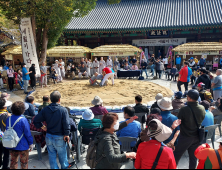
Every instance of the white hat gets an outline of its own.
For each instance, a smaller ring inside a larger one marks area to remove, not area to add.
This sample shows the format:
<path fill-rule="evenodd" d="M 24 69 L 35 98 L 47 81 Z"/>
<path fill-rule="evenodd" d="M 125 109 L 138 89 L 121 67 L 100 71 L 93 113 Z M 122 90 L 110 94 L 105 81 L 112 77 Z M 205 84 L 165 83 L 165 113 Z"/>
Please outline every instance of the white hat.
<path fill-rule="evenodd" d="M 157 101 L 157 104 L 161 109 L 166 110 L 172 110 L 173 109 L 172 104 L 172 100 L 169 98 L 165 97 L 162 99 Z"/>
<path fill-rule="evenodd" d="M 102 99 L 98 96 L 94 96 L 96 97 L 90 102 L 94 105 L 101 105 L 103 103 Z"/>
<path fill-rule="evenodd" d="M 25 109 L 26 110 L 30 109 L 29 108 L 29 104 L 25 102 L 24 101 Z"/>
<path fill-rule="evenodd" d="M 163 95 L 160 93 L 158 93 L 155 98 L 157 100 L 159 100 L 163 98 Z"/>
<path fill-rule="evenodd" d="M 222 137 L 218 139 L 215 141 L 218 143 L 222 143 Z"/>
<path fill-rule="evenodd" d="M 8 107 L 12 105 L 12 102 L 7 100 L 6 101 L 5 106 L 3 107 Z"/>
<path fill-rule="evenodd" d="M 94 118 L 94 114 L 93 114 L 92 110 L 88 109 L 86 109 L 82 115 L 82 118 L 85 120 L 92 120 Z"/>

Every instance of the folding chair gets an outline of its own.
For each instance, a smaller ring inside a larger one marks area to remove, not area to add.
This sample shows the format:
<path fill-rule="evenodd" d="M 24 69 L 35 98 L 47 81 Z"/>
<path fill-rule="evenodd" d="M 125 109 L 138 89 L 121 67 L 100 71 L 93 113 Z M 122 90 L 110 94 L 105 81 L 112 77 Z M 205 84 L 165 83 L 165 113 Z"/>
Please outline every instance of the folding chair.
<path fill-rule="evenodd" d="M 32 131 L 31 130 L 31 134 L 33 138 L 33 144 L 36 144 L 37 151 L 38 155 L 38 159 L 41 160 L 42 160 L 41 147 L 41 143 L 36 143 L 35 137 L 33 136 L 42 135 L 42 132 Z"/>
<path fill-rule="evenodd" d="M 141 123 L 142 130 L 143 129 L 144 129 L 142 121 L 142 117 L 146 115 L 148 113 L 135 113 L 136 116 L 138 116 L 138 119 L 135 119 Z"/>
<path fill-rule="evenodd" d="M 129 137 L 120 137 L 118 138 L 121 143 L 121 151 L 124 152 L 131 152 L 132 150 L 131 146 L 131 142 L 136 141 L 137 143 L 137 138 Z"/>
<path fill-rule="evenodd" d="M 214 150 L 215 133 L 215 129 L 219 126 L 217 125 L 211 125 L 213 126 L 208 126 L 204 128 L 205 130 L 206 135 L 203 141 L 203 143 L 206 143 L 207 139 L 211 139 L 212 145 Z"/>
<path fill-rule="evenodd" d="M 217 123 L 219 130 L 220 134 L 220 138 L 222 136 L 221 133 L 221 125 L 222 119 L 222 115 L 218 115 L 220 116 L 216 116 L 214 117 L 215 123 L 216 125 Z"/>

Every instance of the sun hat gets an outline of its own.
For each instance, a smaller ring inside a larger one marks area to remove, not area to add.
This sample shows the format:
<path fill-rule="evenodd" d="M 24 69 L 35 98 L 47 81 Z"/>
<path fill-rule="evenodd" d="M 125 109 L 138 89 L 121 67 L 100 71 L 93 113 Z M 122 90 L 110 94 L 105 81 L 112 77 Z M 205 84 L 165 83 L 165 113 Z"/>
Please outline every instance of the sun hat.
<path fill-rule="evenodd" d="M 192 99 L 197 101 L 199 97 L 199 92 L 197 90 L 191 89 L 193 90 L 189 90 L 187 94 L 187 96 L 188 96 Z"/>
<path fill-rule="evenodd" d="M 102 100 L 99 96 L 95 96 L 93 100 L 90 102 L 94 105 L 100 105 L 104 102 Z"/>
<path fill-rule="evenodd" d="M 193 60 L 195 58 L 191 57 L 190 60 Z"/>
<path fill-rule="evenodd" d="M 204 100 L 200 102 L 200 105 L 204 106 L 205 110 L 208 110 L 210 106 L 210 103 L 208 101 Z"/>
<path fill-rule="evenodd" d="M 157 105 L 162 109 L 167 110 L 172 110 L 173 109 L 172 104 L 172 100 L 169 98 L 165 97 L 162 99 L 157 101 Z"/>
<path fill-rule="evenodd" d="M 83 112 L 82 117 L 84 120 L 92 120 L 94 117 L 94 115 L 91 109 L 87 109 Z"/>
<path fill-rule="evenodd" d="M 151 138 L 155 137 L 156 140 L 160 142 L 162 142 L 166 140 L 171 136 L 172 132 L 172 130 L 168 127 L 161 123 L 161 121 L 157 119 L 153 119 L 153 120 L 149 122 L 148 126 L 148 130 L 147 134 L 149 138 Z M 157 129 L 153 131 L 150 130 L 149 126 L 151 122 L 156 122 L 157 124 Z"/>
<path fill-rule="evenodd" d="M 181 91 L 179 91 L 175 93 L 175 97 L 178 97 L 176 98 L 181 99 L 183 95 Z"/>
<path fill-rule="evenodd" d="M 4 107 L 8 107 L 12 105 L 12 102 L 11 101 L 7 101 L 6 99 L 6 102 L 4 106 Z"/>
<path fill-rule="evenodd" d="M 160 93 L 158 93 L 155 98 L 157 100 L 159 100 L 163 98 L 163 95 Z"/>

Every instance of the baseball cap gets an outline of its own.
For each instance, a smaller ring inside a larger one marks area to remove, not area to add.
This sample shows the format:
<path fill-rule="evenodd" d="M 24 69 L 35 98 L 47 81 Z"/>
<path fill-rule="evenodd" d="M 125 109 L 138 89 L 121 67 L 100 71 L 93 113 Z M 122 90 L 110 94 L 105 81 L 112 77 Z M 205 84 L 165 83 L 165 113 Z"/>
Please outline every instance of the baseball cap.
<path fill-rule="evenodd" d="M 179 92 L 177 92 L 175 93 L 175 97 L 178 97 L 176 98 L 181 99 L 183 94 L 182 93 L 180 90 Z"/>
<path fill-rule="evenodd" d="M 188 96 L 192 99 L 197 101 L 199 97 L 199 92 L 197 90 L 191 89 L 193 90 L 189 90 L 187 94 L 187 96 Z"/>
<path fill-rule="evenodd" d="M 193 60 L 195 58 L 191 57 L 190 60 Z"/>
<path fill-rule="evenodd" d="M 202 88 L 206 85 L 204 83 L 200 82 L 197 86 L 201 88 Z"/>

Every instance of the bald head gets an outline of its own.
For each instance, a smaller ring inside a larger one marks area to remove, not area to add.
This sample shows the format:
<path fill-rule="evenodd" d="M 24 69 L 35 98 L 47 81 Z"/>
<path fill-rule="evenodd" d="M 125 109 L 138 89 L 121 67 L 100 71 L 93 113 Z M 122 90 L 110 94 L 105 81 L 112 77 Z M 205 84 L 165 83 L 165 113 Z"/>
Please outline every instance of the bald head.
<path fill-rule="evenodd" d="M 219 68 L 216 72 L 216 74 L 217 76 L 222 75 L 222 70 L 220 69 Z"/>

